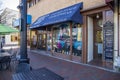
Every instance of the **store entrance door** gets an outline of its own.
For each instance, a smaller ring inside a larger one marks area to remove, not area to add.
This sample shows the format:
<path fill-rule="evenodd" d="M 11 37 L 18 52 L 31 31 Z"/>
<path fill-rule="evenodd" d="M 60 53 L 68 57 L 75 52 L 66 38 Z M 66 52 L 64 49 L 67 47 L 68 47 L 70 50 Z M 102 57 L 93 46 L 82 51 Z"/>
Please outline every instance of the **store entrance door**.
<path fill-rule="evenodd" d="M 93 30 L 94 43 L 93 41 L 94 47 L 93 45 L 94 49 L 93 51 L 94 51 L 93 55 L 93 59 L 96 60 L 101 60 L 102 62 L 103 50 L 103 34 L 101 22 L 102 22 L 102 18 L 96 19 L 98 18 L 94 18 L 93 22 L 94 24 L 94 29 L 93 27 L 94 31 Z"/>
<path fill-rule="evenodd" d="M 46 34 L 44 33 L 42 34 L 38 34 L 38 49 L 45 50 L 46 50 L 46 42 L 47 44 L 46 39 Z"/>

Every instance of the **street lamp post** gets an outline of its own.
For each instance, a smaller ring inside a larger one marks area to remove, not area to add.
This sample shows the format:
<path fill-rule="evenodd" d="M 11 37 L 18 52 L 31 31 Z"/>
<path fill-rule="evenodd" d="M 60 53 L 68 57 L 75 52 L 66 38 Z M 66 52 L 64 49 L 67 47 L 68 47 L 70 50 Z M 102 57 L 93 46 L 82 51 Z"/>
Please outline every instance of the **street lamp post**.
<path fill-rule="evenodd" d="M 29 60 L 27 56 L 27 0 L 21 0 L 21 2 L 19 6 L 18 7 L 20 10 L 20 14 L 21 18 L 20 23 L 20 53 L 21 59 L 20 57 L 19 63 L 24 63 L 22 62 L 27 63 L 29 63 Z"/>

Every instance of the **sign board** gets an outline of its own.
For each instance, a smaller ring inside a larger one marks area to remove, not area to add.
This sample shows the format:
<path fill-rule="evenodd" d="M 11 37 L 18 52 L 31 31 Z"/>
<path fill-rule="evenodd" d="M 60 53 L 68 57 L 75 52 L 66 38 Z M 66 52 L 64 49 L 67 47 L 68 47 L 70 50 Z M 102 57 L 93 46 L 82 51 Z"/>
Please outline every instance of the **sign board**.
<path fill-rule="evenodd" d="M 113 61 L 113 56 L 114 42 L 114 30 L 113 23 L 112 23 L 108 21 L 108 22 L 105 23 L 103 27 L 103 36 L 104 46 L 103 44 L 104 52 L 103 50 L 104 55 L 104 59 L 109 61 Z"/>
<path fill-rule="evenodd" d="M 13 25 L 15 27 L 17 27 L 21 25 L 21 18 L 14 20 Z M 31 24 L 32 22 L 32 16 L 28 14 L 27 17 L 27 24 Z"/>

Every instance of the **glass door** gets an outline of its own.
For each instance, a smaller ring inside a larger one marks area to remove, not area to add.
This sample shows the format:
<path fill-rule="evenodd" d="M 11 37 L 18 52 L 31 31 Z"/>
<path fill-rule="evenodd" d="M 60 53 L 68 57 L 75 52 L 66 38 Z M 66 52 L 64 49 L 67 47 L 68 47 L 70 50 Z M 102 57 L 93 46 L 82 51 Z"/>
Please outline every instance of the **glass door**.
<path fill-rule="evenodd" d="M 103 34 L 102 27 L 103 26 L 99 25 L 102 20 L 103 19 L 98 19 L 94 20 L 94 59 L 101 59 L 102 61 L 103 48 Z"/>
<path fill-rule="evenodd" d="M 47 43 L 46 38 L 46 34 L 45 33 L 43 34 L 39 34 L 38 37 L 38 48 L 41 49 L 46 50 L 46 41 Z"/>

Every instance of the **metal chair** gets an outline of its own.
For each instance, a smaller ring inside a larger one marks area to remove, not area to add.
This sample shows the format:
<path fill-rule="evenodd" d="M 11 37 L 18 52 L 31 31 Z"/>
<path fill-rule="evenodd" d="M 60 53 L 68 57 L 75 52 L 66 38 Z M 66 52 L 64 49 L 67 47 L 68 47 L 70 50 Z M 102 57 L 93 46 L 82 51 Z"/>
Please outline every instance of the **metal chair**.
<path fill-rule="evenodd" d="M 11 54 L 13 53 L 13 49 L 12 48 L 8 50 L 8 53 Z"/>
<path fill-rule="evenodd" d="M 11 58 L 8 56 L 3 57 L 0 61 L 0 65 L 2 70 L 5 69 L 9 69 L 10 67 Z"/>
<path fill-rule="evenodd" d="M 17 51 L 13 51 L 13 52 L 10 58 L 11 58 L 11 64 L 13 67 L 14 70 L 16 66 L 18 63 L 19 58 L 20 59 L 19 51 L 15 50 Z"/>

